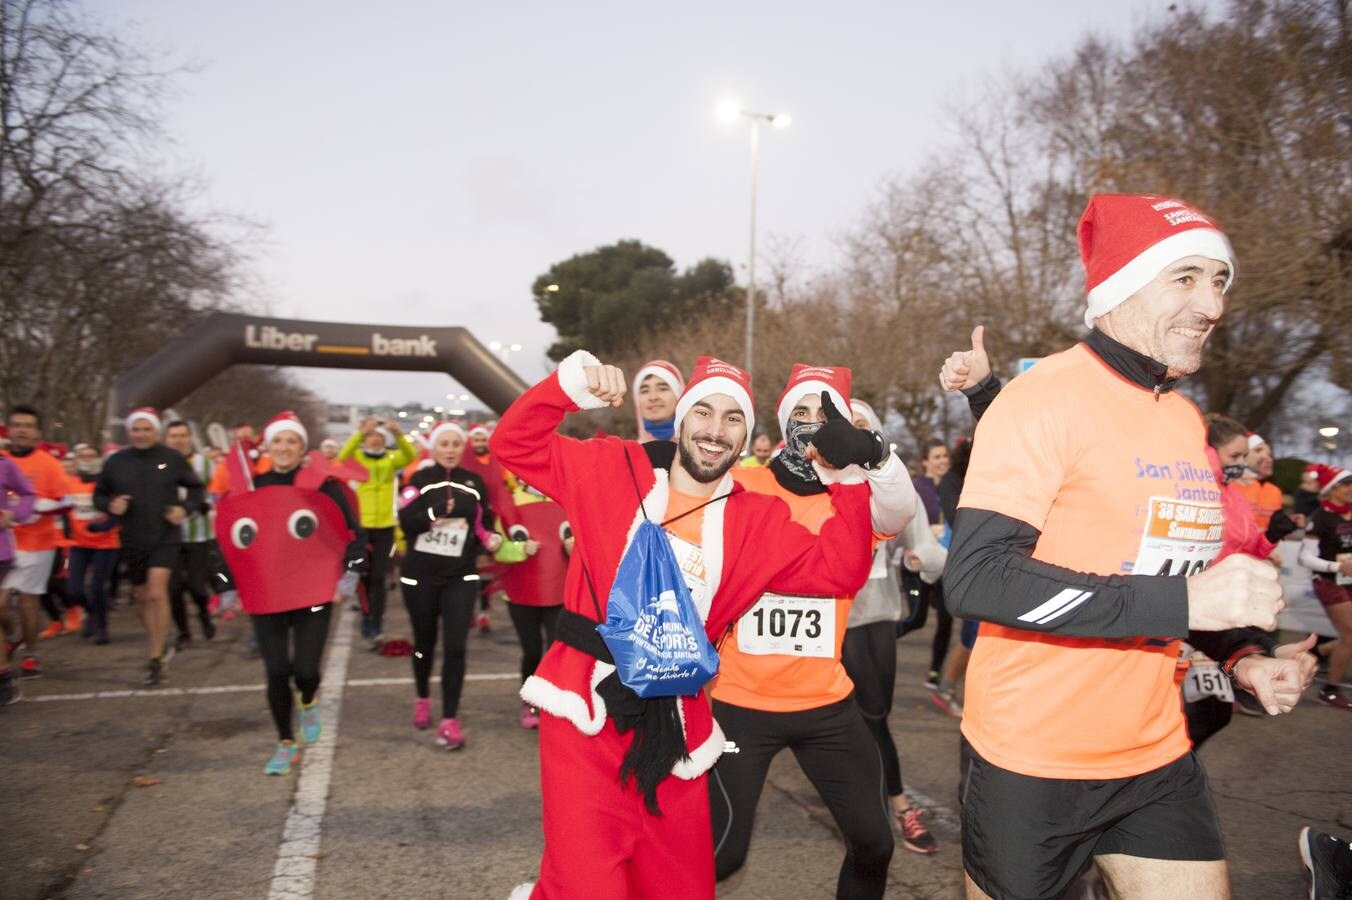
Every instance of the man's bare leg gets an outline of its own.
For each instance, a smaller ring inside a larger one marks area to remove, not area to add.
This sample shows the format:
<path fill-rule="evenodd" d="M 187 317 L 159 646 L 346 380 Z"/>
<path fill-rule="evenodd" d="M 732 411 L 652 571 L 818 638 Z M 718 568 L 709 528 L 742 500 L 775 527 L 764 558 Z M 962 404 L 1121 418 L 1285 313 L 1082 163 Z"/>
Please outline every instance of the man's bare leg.
<path fill-rule="evenodd" d="M 1226 860 L 1206 861 L 1165 860 L 1130 856 L 1123 854 L 1106 854 L 1093 857 L 1114 900 L 1175 900 L 1181 896 L 1191 900 L 1230 900 L 1230 893 Z"/>
<path fill-rule="evenodd" d="M 162 656 L 169 629 L 170 613 L 168 594 L 169 568 L 153 567 L 147 570 L 147 580 L 145 584 L 138 587 L 138 606 L 143 624 L 146 629 L 149 649 L 148 657 L 152 659 Z"/>
<path fill-rule="evenodd" d="M 964 873 L 966 892 L 966 900 L 991 900 L 990 896 L 983 891 L 972 879 L 970 876 Z"/>

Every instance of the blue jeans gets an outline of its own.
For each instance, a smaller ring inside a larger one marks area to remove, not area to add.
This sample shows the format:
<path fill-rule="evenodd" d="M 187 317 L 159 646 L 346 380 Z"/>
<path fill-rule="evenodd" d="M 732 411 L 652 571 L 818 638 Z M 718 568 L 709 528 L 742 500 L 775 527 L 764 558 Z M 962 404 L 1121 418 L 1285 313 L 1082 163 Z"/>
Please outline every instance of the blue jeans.
<path fill-rule="evenodd" d="M 100 549 L 84 547 L 72 547 L 69 552 L 69 566 L 67 582 L 67 589 L 72 605 L 77 605 L 82 601 L 86 608 L 92 632 L 103 634 L 107 632 L 108 592 L 112 573 L 120 552 L 116 549 Z M 88 592 L 86 592 L 86 576 L 88 570 L 92 570 Z"/>

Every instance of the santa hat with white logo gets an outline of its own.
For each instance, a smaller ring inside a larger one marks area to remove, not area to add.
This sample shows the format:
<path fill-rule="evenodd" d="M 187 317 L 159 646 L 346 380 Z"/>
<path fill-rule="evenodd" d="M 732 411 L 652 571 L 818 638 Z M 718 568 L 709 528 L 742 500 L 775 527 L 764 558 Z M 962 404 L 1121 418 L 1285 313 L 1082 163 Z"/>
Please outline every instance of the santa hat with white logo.
<path fill-rule="evenodd" d="M 679 434 L 680 424 L 696 403 L 714 394 L 724 394 L 732 397 L 744 414 L 746 421 L 746 440 L 744 448 L 736 448 L 741 453 L 749 446 L 755 423 L 750 374 L 731 364 L 714 357 L 704 356 L 698 359 L 692 373 L 691 378 L 677 402 L 675 413 L 676 426 Z"/>
<path fill-rule="evenodd" d="M 263 442 L 265 446 L 270 443 L 275 436 L 286 431 L 293 432 L 299 436 L 303 444 L 308 445 L 308 437 L 305 427 L 294 412 L 288 410 L 280 412 L 266 423 L 263 433 Z"/>
<path fill-rule="evenodd" d="M 650 376 L 656 376 L 670 387 L 674 395 L 680 396 L 684 388 L 684 380 L 678 368 L 673 364 L 665 360 L 655 359 L 644 364 L 635 375 L 632 384 L 632 392 L 637 396 L 640 387 L 644 380 Z"/>
<path fill-rule="evenodd" d="M 1200 210 L 1174 198 L 1146 195 L 1100 194 L 1092 196 L 1078 226 L 1079 249 L 1086 274 L 1087 309 L 1085 315 L 1086 326 L 1093 327 L 1094 320 L 1112 310 L 1155 279 L 1165 268 L 1184 257 L 1199 256 L 1225 263 L 1229 269 L 1223 290 L 1229 291 L 1235 276 L 1234 254 L 1229 241 L 1216 222 Z"/>
<path fill-rule="evenodd" d="M 133 410 L 126 418 L 125 423 L 126 430 L 130 430 L 133 423 L 139 420 L 148 422 L 154 427 L 157 432 L 163 432 L 162 423 L 158 411 L 151 407 L 142 407 Z"/>
<path fill-rule="evenodd" d="M 796 362 L 791 370 L 788 382 L 778 402 L 777 416 L 781 434 L 786 434 L 790 415 L 799 400 L 808 394 L 819 395 L 824 391 L 830 396 L 837 409 L 844 415 L 849 408 L 848 400 L 852 384 L 852 373 L 849 368 L 816 366 Z"/>

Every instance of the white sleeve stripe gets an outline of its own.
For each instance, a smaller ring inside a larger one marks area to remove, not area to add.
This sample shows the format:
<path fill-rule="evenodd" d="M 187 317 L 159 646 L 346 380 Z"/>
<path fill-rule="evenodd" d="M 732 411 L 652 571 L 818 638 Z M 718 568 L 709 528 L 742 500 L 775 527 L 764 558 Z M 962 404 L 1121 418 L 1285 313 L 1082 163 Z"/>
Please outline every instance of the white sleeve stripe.
<path fill-rule="evenodd" d="M 1045 624 L 1070 612 L 1085 602 L 1093 596 L 1092 592 L 1084 592 L 1073 602 L 1064 606 L 1060 609 L 1037 621 L 1037 624 Z"/>
<path fill-rule="evenodd" d="M 1052 598 L 1026 613 L 1018 617 L 1018 621 L 1036 622 L 1048 615 L 1055 613 L 1062 607 L 1072 602 L 1083 593 L 1080 589 L 1068 588 L 1063 590 Z"/>

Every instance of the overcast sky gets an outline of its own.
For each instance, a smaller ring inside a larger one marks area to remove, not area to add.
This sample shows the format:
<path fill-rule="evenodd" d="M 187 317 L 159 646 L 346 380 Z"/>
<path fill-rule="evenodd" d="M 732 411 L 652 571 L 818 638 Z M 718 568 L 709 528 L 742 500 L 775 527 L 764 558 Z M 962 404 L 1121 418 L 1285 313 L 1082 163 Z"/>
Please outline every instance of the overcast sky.
<path fill-rule="evenodd" d="M 908 169 L 947 140 L 945 109 L 987 78 L 1063 54 L 1088 32 L 1121 37 L 1168 5 L 1162 0 L 1101 4 L 1077 0 L 839 3 L 528 4 L 289 2 L 190 3 L 179 0 L 104 0 L 89 7 L 132 39 L 201 69 L 179 77 L 166 111 L 176 161 L 205 180 L 207 206 L 245 216 L 267 227 L 255 270 L 272 313 L 287 317 L 415 325 L 465 325 L 482 340 L 523 344 L 510 363 L 529 381 L 544 374 L 552 329 L 539 321 L 529 284 L 553 262 L 622 238 L 636 238 L 667 251 L 681 268 L 707 255 L 732 261 L 745 279 L 750 184 L 746 125 L 726 127 L 713 116 L 717 100 L 731 94 L 759 111 L 792 113 L 790 129 L 762 132 L 759 211 L 762 243 L 773 235 L 798 239 L 811 262 L 829 265 L 835 238 L 869 201 L 882 178 Z M 333 402 L 438 401 L 450 389 L 444 376 L 302 369 L 304 380 Z"/>

